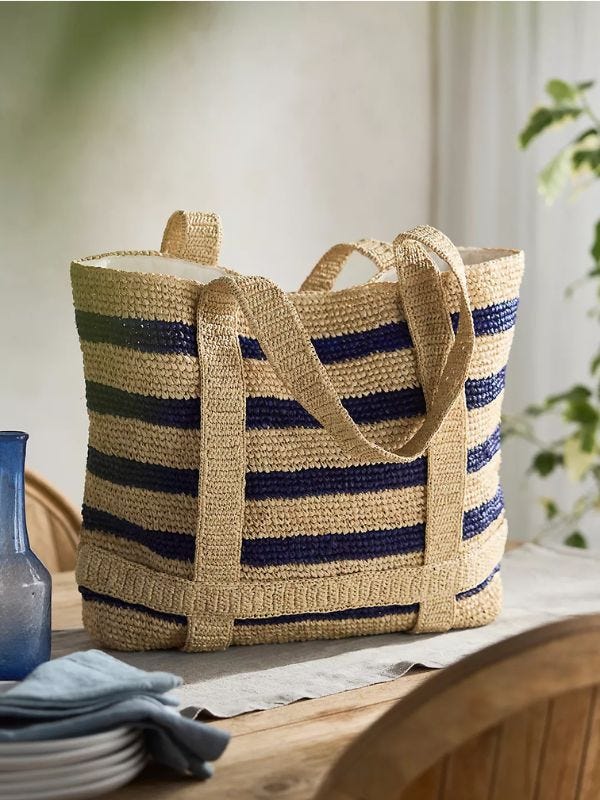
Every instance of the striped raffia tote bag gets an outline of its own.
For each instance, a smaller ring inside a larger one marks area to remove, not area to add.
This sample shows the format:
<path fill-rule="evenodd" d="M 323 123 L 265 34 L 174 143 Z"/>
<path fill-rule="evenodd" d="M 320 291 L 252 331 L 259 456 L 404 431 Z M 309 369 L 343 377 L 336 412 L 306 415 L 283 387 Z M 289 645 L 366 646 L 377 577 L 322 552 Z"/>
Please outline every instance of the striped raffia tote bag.
<path fill-rule="evenodd" d="M 399 235 L 392 245 L 368 240 L 332 248 L 319 262 L 297 293 L 285 294 L 272 281 L 219 268 L 220 223 L 214 214 L 176 212 L 168 222 L 160 252 L 121 252 L 79 260 L 72 264 L 72 285 L 85 371 L 89 440 L 82 532 L 77 571 L 87 631 L 106 646 L 127 650 L 178 648 L 193 651 L 224 649 L 231 645 L 341 637 L 397 631 L 432 632 L 487 624 L 501 607 L 500 565 L 507 530 L 500 484 L 500 412 L 523 265 L 521 251 L 458 249 L 441 233 L 425 225 Z M 377 272 L 369 282 L 336 292 L 331 289 L 350 252 L 357 251 L 373 260 Z M 440 272 L 435 255 L 450 268 Z"/>

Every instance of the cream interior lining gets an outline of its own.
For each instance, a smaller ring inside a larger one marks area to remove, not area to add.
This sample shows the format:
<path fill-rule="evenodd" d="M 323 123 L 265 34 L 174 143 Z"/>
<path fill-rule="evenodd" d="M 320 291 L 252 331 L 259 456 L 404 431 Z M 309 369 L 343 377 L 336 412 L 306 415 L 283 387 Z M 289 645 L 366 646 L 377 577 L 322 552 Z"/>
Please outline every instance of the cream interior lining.
<path fill-rule="evenodd" d="M 170 275 L 204 284 L 223 276 L 224 272 L 223 268 L 204 265 L 190 261 L 160 255 L 128 254 L 121 254 L 117 255 L 110 255 L 82 261 L 95 267 L 141 273 Z"/>
<path fill-rule="evenodd" d="M 85 259 L 81 262 L 95 267 L 141 273 L 170 275 L 204 284 L 222 276 L 226 272 L 220 267 L 214 267 L 158 254 L 132 254 L 108 255 L 92 259 Z M 465 264 L 470 266 L 510 255 L 513 251 L 498 249 L 459 248 Z M 396 277 L 394 270 L 390 270 L 381 276 L 379 280 L 394 281 Z M 446 264 L 436 257 L 436 261 L 441 271 L 447 269 Z M 370 271 L 363 279 L 367 279 Z"/>

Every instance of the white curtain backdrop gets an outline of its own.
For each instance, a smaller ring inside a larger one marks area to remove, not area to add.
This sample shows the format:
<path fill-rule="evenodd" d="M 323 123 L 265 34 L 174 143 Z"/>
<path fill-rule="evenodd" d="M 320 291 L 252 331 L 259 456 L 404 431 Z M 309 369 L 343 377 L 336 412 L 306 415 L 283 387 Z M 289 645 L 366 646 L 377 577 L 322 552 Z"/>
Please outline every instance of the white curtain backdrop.
<path fill-rule="evenodd" d="M 600 187 L 595 186 L 575 199 L 562 198 L 549 208 L 535 192 L 535 176 L 569 134 L 566 130 L 549 133 L 523 153 L 517 148 L 517 135 L 533 105 L 542 101 L 545 81 L 556 76 L 567 80 L 600 79 L 600 3 L 557 2 L 521 3 L 484 3 L 441 3 L 431 5 L 434 25 L 436 138 L 434 149 L 433 220 L 457 242 L 487 246 L 522 247 L 526 252 L 526 270 L 517 332 L 509 370 L 505 409 L 511 412 L 584 378 L 591 355 L 598 346 L 600 327 L 585 315 L 594 299 L 588 284 L 570 301 L 564 298 L 565 287 L 590 268 L 589 250 L 593 225 L 600 216 Z M 530 538 L 541 518 L 536 498 L 544 494 L 566 496 L 564 481 L 545 482 L 523 480 L 530 453 L 528 448 L 508 442 L 504 451 L 503 479 L 513 538 Z M 600 92 L 596 90 L 590 97 L 600 106 Z"/>

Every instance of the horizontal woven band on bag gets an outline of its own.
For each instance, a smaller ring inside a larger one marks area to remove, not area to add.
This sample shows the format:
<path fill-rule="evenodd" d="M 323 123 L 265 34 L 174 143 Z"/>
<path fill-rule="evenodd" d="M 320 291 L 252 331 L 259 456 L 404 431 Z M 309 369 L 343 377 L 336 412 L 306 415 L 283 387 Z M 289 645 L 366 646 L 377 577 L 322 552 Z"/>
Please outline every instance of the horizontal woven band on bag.
<path fill-rule="evenodd" d="M 162 573 L 134 563 L 92 545 L 82 545 L 76 573 L 78 583 L 93 591 L 105 594 L 133 604 L 137 603 L 159 612 L 170 614 L 232 616 L 236 618 L 255 618 L 304 613 L 341 610 L 347 608 L 398 603 L 418 603 L 439 593 L 456 594 L 468 591 L 484 581 L 493 571 L 501 560 L 506 540 L 507 526 L 505 520 L 486 541 L 449 562 L 381 571 L 313 579 L 263 581 L 257 584 L 242 581 L 232 585 L 204 586 L 193 581 Z"/>
<path fill-rule="evenodd" d="M 402 632 L 413 628 L 419 609 L 419 604 L 409 605 L 394 603 L 390 605 L 346 609 L 338 611 L 301 614 L 252 619 L 238 619 L 234 621 L 232 645 L 248 645 L 339 638 Z M 99 638 L 108 646 L 120 650 L 182 648 L 187 639 L 187 618 L 179 614 L 166 614 L 150 610 L 138 604 L 132 604 L 80 587 L 83 603 L 83 620 L 92 637 Z M 467 628 L 487 624 L 497 617 L 502 603 L 502 586 L 501 569 L 500 565 L 481 583 L 456 597 L 455 628 Z"/>

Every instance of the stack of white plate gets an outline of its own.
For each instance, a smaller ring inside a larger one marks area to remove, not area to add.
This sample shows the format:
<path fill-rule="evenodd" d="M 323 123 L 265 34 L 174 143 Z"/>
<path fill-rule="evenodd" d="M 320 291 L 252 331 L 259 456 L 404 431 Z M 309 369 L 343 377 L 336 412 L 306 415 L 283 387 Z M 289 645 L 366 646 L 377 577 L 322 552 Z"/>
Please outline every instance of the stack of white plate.
<path fill-rule="evenodd" d="M 46 741 L 0 743 L 0 799 L 5 800 L 84 800 L 113 790 L 129 782 L 143 769 L 147 759 L 142 732 L 124 726 L 100 733 L 66 739 Z"/>

